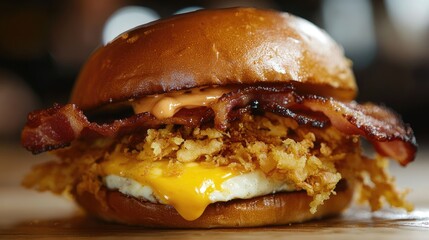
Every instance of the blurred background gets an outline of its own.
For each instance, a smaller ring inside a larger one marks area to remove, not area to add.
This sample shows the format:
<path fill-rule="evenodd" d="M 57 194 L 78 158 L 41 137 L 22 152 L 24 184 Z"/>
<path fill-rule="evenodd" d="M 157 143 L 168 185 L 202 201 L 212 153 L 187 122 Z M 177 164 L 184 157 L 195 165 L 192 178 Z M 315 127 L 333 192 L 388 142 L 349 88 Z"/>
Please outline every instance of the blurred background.
<path fill-rule="evenodd" d="M 37 108 L 49 107 L 55 102 L 66 103 L 73 84 L 82 65 L 94 49 L 109 41 L 122 32 L 137 25 L 175 14 L 203 8 L 217 8 L 237 6 L 249 6 L 275 9 L 288 12 L 305 18 L 324 29 L 345 48 L 346 55 L 354 62 L 353 66 L 360 91 L 358 100 L 384 104 L 394 109 L 402 115 L 405 122 L 411 123 L 419 140 L 427 139 L 429 128 L 425 117 L 429 108 L 429 0 L 333 0 L 267 1 L 249 0 L 245 1 L 203 0 L 164 1 L 98 0 L 17 0 L 0 2 L 0 142 L 18 142 L 20 131 L 25 122 L 27 113 Z"/>

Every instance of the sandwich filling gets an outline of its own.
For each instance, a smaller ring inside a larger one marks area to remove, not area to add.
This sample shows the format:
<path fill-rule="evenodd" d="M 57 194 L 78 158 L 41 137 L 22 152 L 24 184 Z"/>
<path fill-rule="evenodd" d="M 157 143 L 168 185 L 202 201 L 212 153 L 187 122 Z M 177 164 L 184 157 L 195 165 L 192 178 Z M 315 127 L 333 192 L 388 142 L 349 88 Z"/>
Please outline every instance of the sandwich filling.
<path fill-rule="evenodd" d="M 351 186 L 360 185 L 362 194 L 361 199 L 369 202 L 373 210 L 379 209 L 384 201 L 394 206 L 411 210 L 412 206 L 404 200 L 404 194 L 396 190 L 392 179 L 386 171 L 387 161 L 380 156 L 366 157 L 361 151 L 359 135 L 345 133 L 327 122 L 322 121 L 314 126 L 300 123 L 301 120 L 264 111 L 251 111 L 247 109 L 231 120 L 226 127 L 218 127 L 214 121 L 202 121 L 197 125 L 163 124 L 143 131 L 127 133 L 117 137 L 79 138 L 73 141 L 69 147 L 53 151 L 61 160 L 46 163 L 35 167 L 24 181 L 24 185 L 54 192 L 80 194 L 87 192 L 94 194 L 104 205 L 106 190 L 119 191 L 126 195 L 157 204 L 167 204 L 173 206 L 182 217 L 188 220 L 194 220 L 203 214 L 205 208 L 211 203 L 228 201 L 234 199 L 247 199 L 283 191 L 304 191 L 313 199 L 308 210 L 314 214 L 320 205 L 336 192 L 336 187 L 342 178 Z M 221 88 L 205 89 L 205 95 L 199 90 L 188 93 L 188 97 L 180 95 L 160 95 L 132 102 L 136 114 L 149 112 L 159 118 L 170 118 L 184 108 L 210 107 L 230 90 Z"/>
<path fill-rule="evenodd" d="M 149 201 L 153 203 L 167 204 L 173 206 L 185 220 L 195 220 L 203 213 L 205 209 L 210 203 L 219 202 L 225 202 L 234 199 L 248 199 L 259 196 L 285 191 L 293 191 L 294 189 L 284 182 L 269 178 L 260 170 L 246 173 L 242 173 L 225 167 L 210 167 L 195 163 L 188 163 L 184 164 L 181 174 L 177 176 L 172 176 L 168 175 L 166 162 L 159 162 L 149 170 L 147 174 L 142 175 L 139 167 L 130 170 L 139 175 L 130 174 L 130 177 L 122 177 L 119 175 L 129 175 L 119 173 L 108 175 L 104 178 L 104 183 L 108 189 L 117 189 L 122 193 L 145 201 Z M 112 172 L 116 172 L 118 168 L 113 166 Z"/>
<path fill-rule="evenodd" d="M 245 199 L 282 191 L 304 190 L 315 197 L 311 207 L 312 212 L 335 192 L 335 187 L 341 177 L 335 166 L 335 161 L 342 161 L 346 156 L 356 154 L 351 148 L 344 148 L 344 152 L 337 149 L 333 155 L 333 148 L 339 148 L 342 143 L 329 139 L 335 145 L 330 148 L 326 142 L 316 142 L 315 134 L 304 130 L 298 130 L 298 125 L 283 118 L 272 115 L 268 117 L 247 115 L 240 123 L 235 124 L 225 133 L 212 128 L 188 130 L 183 128 L 175 128 L 172 124 L 162 129 L 149 129 L 146 138 L 141 142 L 131 147 L 128 141 L 116 145 L 116 149 L 109 155 L 101 165 L 107 186 L 113 189 L 121 189 L 108 181 L 112 175 L 131 179 L 152 190 L 155 201 L 174 206 L 185 219 L 193 220 L 200 216 L 208 204 L 219 201 L 226 201 L 236 198 Z M 247 188 L 241 190 L 248 193 L 235 195 L 234 189 L 226 186 L 231 185 L 243 185 Z M 248 185 L 240 183 L 247 180 Z M 224 194 L 224 198 L 215 197 Z M 350 138 L 347 143 L 355 141 Z M 325 136 L 330 139 L 335 136 Z M 150 197 L 145 199 L 151 201 Z"/>

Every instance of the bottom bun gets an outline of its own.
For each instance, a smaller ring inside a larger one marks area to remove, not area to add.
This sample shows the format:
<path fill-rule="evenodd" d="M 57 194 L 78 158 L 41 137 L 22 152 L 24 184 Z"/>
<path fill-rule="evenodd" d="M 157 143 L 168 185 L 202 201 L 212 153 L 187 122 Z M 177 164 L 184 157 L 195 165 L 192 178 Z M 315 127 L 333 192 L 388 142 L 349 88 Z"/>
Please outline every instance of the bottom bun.
<path fill-rule="evenodd" d="M 315 214 L 310 213 L 309 209 L 309 205 L 313 198 L 308 196 L 305 191 L 272 194 L 255 198 L 242 200 L 242 199 L 210 204 L 206 209 L 201 217 L 193 221 L 188 221 L 182 218 L 172 206 L 142 201 L 115 191 L 101 190 L 106 192 L 104 200 L 106 204 L 101 204 L 94 195 L 86 192 L 76 196 L 78 202 L 88 213 L 104 220 L 122 223 L 132 225 L 139 225 L 149 227 L 172 228 L 206 228 L 229 227 L 249 227 L 286 224 L 306 221 L 340 214 L 348 206 L 351 201 L 353 193 L 353 189 L 349 186 L 345 189 L 339 191 L 323 204 L 319 206 Z"/>

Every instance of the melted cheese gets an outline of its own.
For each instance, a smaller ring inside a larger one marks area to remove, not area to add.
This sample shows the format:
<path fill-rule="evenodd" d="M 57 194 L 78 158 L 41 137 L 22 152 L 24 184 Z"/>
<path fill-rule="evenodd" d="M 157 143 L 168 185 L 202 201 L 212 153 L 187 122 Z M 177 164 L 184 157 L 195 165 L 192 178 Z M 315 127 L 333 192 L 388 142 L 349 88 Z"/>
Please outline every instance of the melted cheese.
<path fill-rule="evenodd" d="M 187 220 L 193 220 L 199 217 L 204 211 L 207 205 L 211 203 L 210 198 L 210 194 L 216 190 L 220 190 L 221 185 L 227 178 L 240 174 L 227 168 L 211 167 L 203 167 L 195 163 L 187 163 L 179 176 L 170 176 L 166 175 L 166 171 L 168 163 L 164 161 L 154 162 L 150 164 L 144 162 L 134 161 L 129 161 L 126 157 L 119 155 L 110 156 L 115 160 L 103 163 L 103 169 L 106 175 L 115 175 L 131 179 L 139 183 L 144 186 L 149 186 L 153 194 L 160 203 L 171 205 Z"/>
<path fill-rule="evenodd" d="M 207 106 L 211 103 L 219 98 L 224 94 L 232 90 L 228 88 L 218 87 L 212 87 L 210 88 L 198 88 L 187 90 L 163 94 L 155 95 L 148 96 L 141 99 L 135 100 L 132 103 L 133 108 L 135 113 L 149 112 L 159 119 L 162 119 L 171 117 L 182 108 L 190 108 L 203 106 Z"/>
<path fill-rule="evenodd" d="M 260 196 L 279 191 L 293 191 L 294 189 L 287 184 L 267 178 L 262 172 L 258 170 L 250 173 L 242 173 L 226 167 L 212 167 L 195 163 L 186 163 L 179 175 L 171 176 L 167 175 L 168 162 L 164 161 L 159 161 L 151 163 L 131 160 L 120 154 L 115 154 L 110 156 L 110 160 L 103 163 L 102 168 L 105 173 L 104 182 L 109 189 L 116 189 L 125 194 L 157 203 L 172 205 L 184 219 L 190 220 L 194 220 L 201 216 L 207 206 L 211 203 L 239 198 L 244 199 Z"/>

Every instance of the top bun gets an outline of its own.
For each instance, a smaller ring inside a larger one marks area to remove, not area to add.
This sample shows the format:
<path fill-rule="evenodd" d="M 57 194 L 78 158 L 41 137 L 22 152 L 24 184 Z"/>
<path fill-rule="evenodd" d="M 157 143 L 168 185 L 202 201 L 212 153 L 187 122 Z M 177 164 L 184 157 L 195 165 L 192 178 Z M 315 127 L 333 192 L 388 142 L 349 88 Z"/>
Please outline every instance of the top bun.
<path fill-rule="evenodd" d="M 268 10 L 261 10 L 249 8 L 232 8 L 228 9 L 205 10 L 179 15 L 140 26 L 124 33 L 111 42 L 95 51 L 83 68 L 73 90 L 70 101 L 84 110 L 90 110 L 105 104 L 171 91 L 211 85 L 274 83 L 299 82 L 306 86 L 326 89 L 322 91 L 327 95 L 344 100 L 351 100 L 355 97 L 357 89 L 353 74 L 350 68 L 350 61 L 344 57 L 343 51 L 325 32 L 306 20 L 284 13 Z"/>

